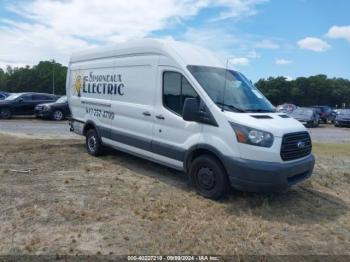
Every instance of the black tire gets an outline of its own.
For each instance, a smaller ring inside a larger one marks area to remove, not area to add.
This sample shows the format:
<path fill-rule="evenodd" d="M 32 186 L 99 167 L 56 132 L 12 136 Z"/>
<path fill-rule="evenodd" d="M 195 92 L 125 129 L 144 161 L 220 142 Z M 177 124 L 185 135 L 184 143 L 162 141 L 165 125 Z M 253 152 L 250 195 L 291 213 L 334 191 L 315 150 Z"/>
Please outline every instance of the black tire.
<path fill-rule="evenodd" d="M 91 129 L 87 131 L 86 136 L 86 147 L 89 154 L 93 156 L 98 156 L 102 155 L 103 151 L 103 146 L 99 137 L 95 129 Z"/>
<path fill-rule="evenodd" d="M 230 188 L 230 185 L 227 174 L 222 164 L 215 158 L 209 155 L 203 155 L 194 159 L 190 167 L 189 174 L 193 185 L 198 193 L 203 196 L 210 199 L 217 200 L 225 196 L 228 192 Z"/>
<path fill-rule="evenodd" d="M 64 119 L 64 115 L 62 111 L 60 110 L 54 110 L 54 112 L 52 114 L 52 119 L 56 121 L 62 121 Z"/>
<path fill-rule="evenodd" d="M 2 108 L 0 111 L 0 118 L 5 119 L 10 119 L 12 117 L 12 113 L 10 109 L 8 108 Z"/>

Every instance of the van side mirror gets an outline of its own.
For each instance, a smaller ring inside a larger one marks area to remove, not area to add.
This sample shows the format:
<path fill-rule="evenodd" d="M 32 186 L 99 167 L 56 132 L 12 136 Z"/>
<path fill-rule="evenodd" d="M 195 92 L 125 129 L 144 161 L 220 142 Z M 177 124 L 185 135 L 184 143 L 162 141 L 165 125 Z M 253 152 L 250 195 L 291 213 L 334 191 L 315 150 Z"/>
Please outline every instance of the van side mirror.
<path fill-rule="evenodd" d="M 18 99 L 18 102 L 23 102 L 24 100 L 22 97 Z"/>
<path fill-rule="evenodd" d="M 186 98 L 184 102 L 183 113 L 183 119 L 186 121 L 198 121 L 199 119 L 199 101 L 195 98 Z"/>

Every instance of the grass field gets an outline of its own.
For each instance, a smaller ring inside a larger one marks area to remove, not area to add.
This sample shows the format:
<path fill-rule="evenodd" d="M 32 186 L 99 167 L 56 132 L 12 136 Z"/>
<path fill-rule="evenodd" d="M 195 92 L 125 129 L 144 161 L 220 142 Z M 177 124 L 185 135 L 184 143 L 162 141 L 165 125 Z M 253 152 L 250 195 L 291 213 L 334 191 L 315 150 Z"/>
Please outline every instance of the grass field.
<path fill-rule="evenodd" d="M 339 254 L 350 254 L 350 144 L 314 144 L 314 150 L 317 160 L 314 174 L 310 180 L 284 193 L 276 194 L 254 194 L 232 191 L 227 198 L 219 202 L 211 201 L 197 195 L 187 184 L 187 180 L 185 175 L 141 159 L 117 152 L 98 158 L 91 157 L 86 152 L 82 140 L 42 140 L 0 135 L 1 148 L 0 157 L 0 254 L 184 254 Z"/>

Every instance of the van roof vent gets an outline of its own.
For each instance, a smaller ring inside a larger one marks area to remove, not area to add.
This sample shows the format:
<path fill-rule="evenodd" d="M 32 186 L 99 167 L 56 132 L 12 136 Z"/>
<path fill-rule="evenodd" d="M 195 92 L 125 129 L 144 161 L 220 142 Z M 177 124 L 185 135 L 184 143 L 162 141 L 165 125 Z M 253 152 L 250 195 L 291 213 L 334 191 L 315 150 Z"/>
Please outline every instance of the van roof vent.
<path fill-rule="evenodd" d="M 268 115 L 251 115 L 251 117 L 253 117 L 257 119 L 272 119 L 272 117 Z"/>
<path fill-rule="evenodd" d="M 280 115 L 278 115 L 282 118 L 290 118 L 290 116 L 286 115 L 282 115 L 284 114 Z"/>

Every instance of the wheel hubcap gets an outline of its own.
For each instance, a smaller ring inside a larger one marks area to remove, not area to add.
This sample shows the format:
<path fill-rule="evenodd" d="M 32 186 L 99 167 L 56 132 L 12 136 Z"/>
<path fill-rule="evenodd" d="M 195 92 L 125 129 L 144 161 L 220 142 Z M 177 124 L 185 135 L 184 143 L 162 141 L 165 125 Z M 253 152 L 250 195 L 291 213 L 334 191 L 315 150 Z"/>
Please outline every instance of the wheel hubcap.
<path fill-rule="evenodd" d="M 212 169 L 206 167 L 204 168 L 199 169 L 198 174 L 197 174 L 199 186 L 204 189 L 208 190 L 213 189 L 216 183 L 215 175 Z"/>
<path fill-rule="evenodd" d="M 89 149 L 91 152 L 95 152 L 97 141 L 95 137 L 94 136 L 90 136 L 88 139 L 88 145 Z"/>
<path fill-rule="evenodd" d="M 5 110 L 1 111 L 1 113 L 2 117 L 7 118 L 10 114 L 9 110 Z"/>
<path fill-rule="evenodd" d="M 57 120 L 61 120 L 62 118 L 62 112 L 58 111 L 55 111 L 54 116 L 55 119 Z"/>

